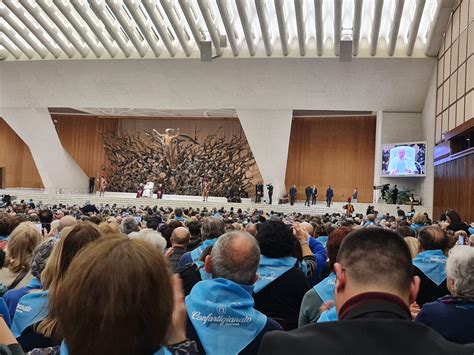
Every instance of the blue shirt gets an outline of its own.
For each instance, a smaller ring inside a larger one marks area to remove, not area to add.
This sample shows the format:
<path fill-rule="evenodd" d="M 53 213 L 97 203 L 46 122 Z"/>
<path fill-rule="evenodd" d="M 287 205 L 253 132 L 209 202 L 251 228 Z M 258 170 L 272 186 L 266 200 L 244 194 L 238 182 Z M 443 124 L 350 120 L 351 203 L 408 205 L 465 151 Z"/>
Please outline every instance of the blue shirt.
<path fill-rule="evenodd" d="M 326 250 L 322 243 L 317 240 L 315 239 L 317 238 L 310 237 L 308 243 L 310 248 L 316 259 L 317 265 L 317 269 L 310 280 L 311 286 L 313 286 L 317 284 L 319 280 L 319 277 L 325 265 L 327 258 L 326 254 Z"/>

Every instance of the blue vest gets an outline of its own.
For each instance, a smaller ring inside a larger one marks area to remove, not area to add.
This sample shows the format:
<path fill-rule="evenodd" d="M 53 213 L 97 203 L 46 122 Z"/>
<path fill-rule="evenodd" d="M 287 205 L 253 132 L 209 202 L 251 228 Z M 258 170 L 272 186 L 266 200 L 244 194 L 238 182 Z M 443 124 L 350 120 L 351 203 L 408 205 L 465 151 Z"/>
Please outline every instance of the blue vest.
<path fill-rule="evenodd" d="M 319 283 L 313 287 L 314 290 L 323 301 L 324 302 L 326 302 L 330 300 L 334 300 L 334 292 L 335 288 L 336 276 L 334 272 L 331 272 L 329 276 L 324 279 Z"/>
<path fill-rule="evenodd" d="M 16 339 L 18 338 L 26 328 L 39 322 L 45 318 L 48 314 L 49 307 L 48 306 L 48 291 L 41 291 L 27 294 L 21 298 L 17 305 L 15 313 L 12 322 L 11 330 Z"/>
<path fill-rule="evenodd" d="M 215 239 L 208 239 L 203 242 L 200 246 L 191 251 L 191 258 L 193 262 L 196 262 L 201 256 L 203 252 L 207 247 L 212 246 L 216 243 L 217 239 L 218 238 L 213 238 Z"/>
<path fill-rule="evenodd" d="M 413 259 L 413 265 L 419 269 L 432 281 L 438 286 L 446 280 L 446 265 L 447 257 L 443 254 L 442 250 L 428 250 L 420 253 Z"/>
<path fill-rule="evenodd" d="M 254 293 L 257 293 L 270 284 L 289 270 L 296 265 L 297 259 L 293 257 L 271 258 L 261 255 L 260 259 L 260 263 L 259 267 L 257 271 L 258 279 L 254 286 Z"/>
<path fill-rule="evenodd" d="M 252 296 L 253 286 L 239 284 L 223 278 L 215 278 L 215 279 L 198 282 L 185 300 L 188 316 L 207 355 L 222 354 L 237 354 L 250 344 L 259 334 L 266 325 L 267 317 L 253 308 L 255 303 Z"/>

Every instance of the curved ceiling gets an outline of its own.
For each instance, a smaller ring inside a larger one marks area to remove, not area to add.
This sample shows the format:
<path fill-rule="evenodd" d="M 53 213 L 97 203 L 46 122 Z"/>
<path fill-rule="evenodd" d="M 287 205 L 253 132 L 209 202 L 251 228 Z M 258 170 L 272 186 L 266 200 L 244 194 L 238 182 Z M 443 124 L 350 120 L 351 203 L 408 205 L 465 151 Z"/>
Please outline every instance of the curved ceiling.
<path fill-rule="evenodd" d="M 199 43 L 204 40 L 212 41 L 214 55 L 224 57 L 338 57 L 341 35 L 353 36 L 352 55 L 360 57 L 422 57 L 436 54 L 439 47 L 438 41 L 431 38 L 435 32 L 441 9 L 445 7 L 446 0 L 95 0 L 3 0 L 0 4 L 0 55 L 3 60 L 26 60 L 140 58 L 196 58 L 200 56 Z M 227 46 L 222 46 L 221 35 L 226 35 Z"/>

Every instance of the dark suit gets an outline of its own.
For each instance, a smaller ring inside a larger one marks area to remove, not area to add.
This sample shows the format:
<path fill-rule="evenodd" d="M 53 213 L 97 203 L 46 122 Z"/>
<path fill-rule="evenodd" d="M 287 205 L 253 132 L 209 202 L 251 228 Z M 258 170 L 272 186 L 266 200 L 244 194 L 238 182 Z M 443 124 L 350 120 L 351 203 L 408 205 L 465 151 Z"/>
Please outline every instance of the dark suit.
<path fill-rule="evenodd" d="M 308 186 L 307 188 L 306 186 L 305 193 L 306 197 L 305 206 L 310 206 L 310 202 L 312 193 L 312 188 Z"/>
<path fill-rule="evenodd" d="M 292 188 L 294 187 L 290 188 L 289 192 L 290 198 L 290 204 L 293 205 L 296 199 L 297 192 L 296 188 Z"/>
<path fill-rule="evenodd" d="M 272 203 L 273 187 L 273 185 L 269 185 L 271 184 L 267 185 L 267 187 L 269 199 L 268 203 L 271 205 Z"/>
<path fill-rule="evenodd" d="M 317 202 L 317 196 L 318 192 L 317 188 L 313 188 L 315 189 L 312 189 L 311 195 L 312 199 L 312 203 L 314 206 Z"/>
<path fill-rule="evenodd" d="M 326 195 L 327 207 L 330 207 L 334 193 L 332 188 L 328 188 L 326 192 Z"/>
<path fill-rule="evenodd" d="M 468 346 L 463 346 L 446 341 L 443 337 L 430 328 L 412 321 L 408 310 L 401 307 L 396 303 L 380 299 L 354 305 L 345 315 L 342 321 L 312 324 L 287 332 L 274 332 L 264 335 L 258 354 L 304 354 L 359 355 L 378 354 L 409 355 L 440 354 L 473 355 L 474 345 Z"/>
<path fill-rule="evenodd" d="M 449 294 L 449 292 L 447 288 L 446 281 L 442 282 L 439 286 L 435 283 L 421 271 L 418 267 L 414 266 L 414 274 L 420 277 L 420 286 L 416 301 L 421 308 L 425 303 L 433 302 L 439 298 L 445 296 Z"/>

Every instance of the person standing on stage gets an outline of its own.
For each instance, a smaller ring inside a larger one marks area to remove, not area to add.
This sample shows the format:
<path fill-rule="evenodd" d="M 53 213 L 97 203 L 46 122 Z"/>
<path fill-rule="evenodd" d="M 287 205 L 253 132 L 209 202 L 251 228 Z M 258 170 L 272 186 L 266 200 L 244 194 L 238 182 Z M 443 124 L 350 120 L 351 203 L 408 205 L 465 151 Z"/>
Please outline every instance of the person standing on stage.
<path fill-rule="evenodd" d="M 311 192 L 312 205 L 316 205 L 317 203 L 317 197 L 318 191 L 315 185 L 313 185 Z"/>
<path fill-rule="evenodd" d="M 263 195 L 264 187 L 262 182 L 258 182 L 256 185 L 256 198 L 255 202 L 258 203 L 260 203 Z"/>
<path fill-rule="evenodd" d="M 105 194 L 106 189 L 107 185 L 107 181 L 105 176 L 103 174 L 99 179 L 99 196 L 104 196 Z"/>
<path fill-rule="evenodd" d="M 312 188 L 308 185 L 305 189 L 306 200 L 305 201 L 305 206 L 311 207 L 310 206 L 310 202 L 312 194 Z"/>
<path fill-rule="evenodd" d="M 89 180 L 89 194 L 92 194 L 94 191 L 95 181 L 95 177 L 90 177 Z"/>
<path fill-rule="evenodd" d="M 358 190 L 359 189 L 355 188 L 352 194 L 352 198 L 351 202 L 354 204 L 357 203 L 358 197 Z"/>
<path fill-rule="evenodd" d="M 210 190 L 210 183 L 206 177 L 203 182 L 202 195 L 204 203 L 205 201 L 207 203 Z"/>
<path fill-rule="evenodd" d="M 397 186 L 398 185 L 394 185 L 394 189 L 392 191 L 392 202 L 393 204 L 397 204 L 398 196 L 398 191 L 399 193 Z"/>
<path fill-rule="evenodd" d="M 272 183 L 268 183 L 270 184 L 267 184 L 267 187 L 269 200 L 268 204 L 272 205 L 270 204 L 272 204 L 273 186 Z"/>
<path fill-rule="evenodd" d="M 333 196 L 334 198 L 334 193 L 332 188 L 330 184 L 326 192 L 326 195 L 327 207 L 330 207 L 332 200 Z"/>
<path fill-rule="evenodd" d="M 292 185 L 292 186 L 289 191 L 290 199 L 290 205 L 292 205 L 293 206 L 296 199 L 297 193 L 296 185 Z"/>

